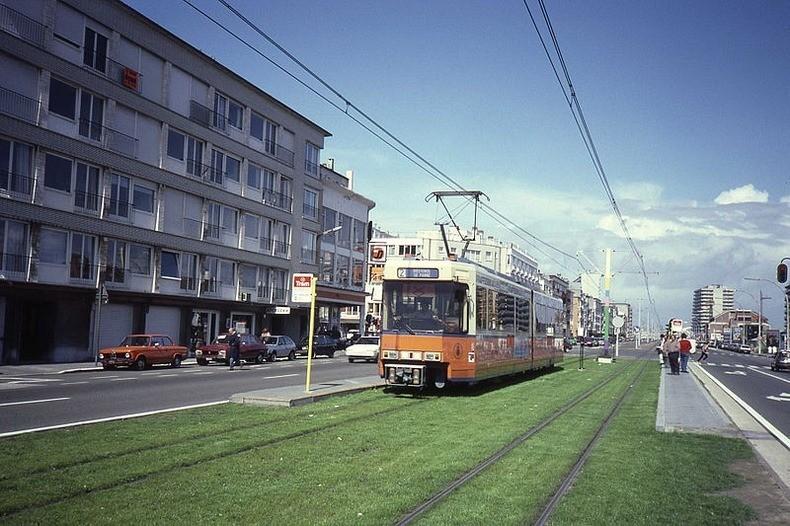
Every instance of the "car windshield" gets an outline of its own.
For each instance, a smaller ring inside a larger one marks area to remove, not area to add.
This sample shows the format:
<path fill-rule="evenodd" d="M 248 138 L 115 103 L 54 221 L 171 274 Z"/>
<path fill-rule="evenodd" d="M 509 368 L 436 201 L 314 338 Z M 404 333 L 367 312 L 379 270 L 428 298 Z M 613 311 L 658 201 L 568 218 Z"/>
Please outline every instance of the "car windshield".
<path fill-rule="evenodd" d="M 223 344 L 227 343 L 227 340 L 229 336 L 229 334 L 224 334 L 220 335 L 215 339 L 213 343 L 216 344 Z"/>
<path fill-rule="evenodd" d="M 264 337 L 263 340 L 265 344 L 272 345 L 276 345 L 277 343 L 277 338 L 275 337 L 270 337 Z"/>
<path fill-rule="evenodd" d="M 127 346 L 125 347 L 134 346 L 147 346 L 150 339 L 146 336 L 128 336 L 121 342 L 121 346 Z"/>
<path fill-rule="evenodd" d="M 384 283 L 383 297 L 384 311 L 384 330 L 406 331 L 412 334 L 418 332 L 458 334 L 462 332 L 462 318 L 467 292 L 467 286 L 457 283 L 437 282 L 388 281 Z"/>
<path fill-rule="evenodd" d="M 358 344 L 363 344 L 378 345 L 379 341 L 379 339 L 375 337 L 363 337 L 358 339 L 355 343 Z"/>

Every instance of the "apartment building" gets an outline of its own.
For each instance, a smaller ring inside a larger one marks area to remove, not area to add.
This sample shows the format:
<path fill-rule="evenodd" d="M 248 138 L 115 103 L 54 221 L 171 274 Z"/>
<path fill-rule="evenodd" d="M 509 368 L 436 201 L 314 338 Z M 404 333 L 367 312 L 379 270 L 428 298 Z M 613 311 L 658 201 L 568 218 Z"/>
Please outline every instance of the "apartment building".
<path fill-rule="evenodd" d="M 708 323 L 721 314 L 734 309 L 734 289 L 725 287 L 719 284 L 712 284 L 695 290 L 693 293 L 692 316 L 692 330 L 695 335 L 703 336 L 707 334 Z"/>
<path fill-rule="evenodd" d="M 162 332 L 185 344 L 195 335 L 207 341 L 230 325 L 254 332 L 262 327 L 297 338 L 307 332 L 305 310 L 289 304 L 291 274 L 319 271 L 315 240 L 321 231 L 319 155 L 328 132 L 120 1 L 82 0 L 0 0 L 0 197 L 0 363 L 67 361 L 90 358 L 98 347 L 115 344 L 129 332 Z M 294 257 L 292 246 L 302 247 L 301 257 Z"/>
<path fill-rule="evenodd" d="M 322 230 L 320 234 L 320 270 L 317 288 L 318 322 L 328 328 L 337 327 L 345 334 L 350 330 L 364 331 L 365 291 L 367 268 L 367 243 L 370 210 L 375 206 L 375 202 L 353 191 L 353 172 L 349 171 L 344 175 L 334 171 L 334 159 L 329 159 L 320 169 L 323 199 L 322 214 Z"/>

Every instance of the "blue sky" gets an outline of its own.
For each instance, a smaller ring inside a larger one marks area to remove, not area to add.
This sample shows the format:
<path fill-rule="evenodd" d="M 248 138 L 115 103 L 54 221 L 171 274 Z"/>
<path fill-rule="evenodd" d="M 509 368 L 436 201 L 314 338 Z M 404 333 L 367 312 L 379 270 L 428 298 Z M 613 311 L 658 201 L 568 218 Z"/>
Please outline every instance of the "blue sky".
<path fill-rule="evenodd" d="M 689 316 L 692 290 L 709 283 L 722 283 L 756 294 L 758 287 L 740 279 L 745 275 L 770 278 L 779 258 L 790 255 L 790 202 L 789 172 L 790 1 L 756 2 L 613 2 L 547 2 L 549 13 L 611 183 L 648 268 L 661 274 L 650 279 L 661 317 Z M 239 9 L 357 105 L 463 185 L 488 192 L 493 206 L 529 231 L 573 254 L 579 248 L 598 262 L 605 246 L 615 247 L 615 270 L 634 270 L 634 261 L 610 216 L 603 193 L 561 93 L 521 1 L 260 1 L 230 0 Z M 321 158 L 335 158 L 338 170 L 354 169 L 356 190 L 377 201 L 372 219 L 394 233 L 432 227 L 436 209 L 422 202 L 426 193 L 440 188 L 437 183 L 311 93 L 249 51 L 241 48 L 189 7 L 178 1 L 126 0 L 129 4 L 333 133 Z M 193 0 L 284 64 L 288 61 L 244 27 L 214 0 Z M 491 219 L 483 218 L 482 227 L 489 233 L 517 242 L 536 256 L 544 270 L 572 275 L 579 267 L 562 268 Z M 614 295 L 616 299 L 645 297 L 637 275 L 623 273 L 614 278 Z M 764 304 L 771 322 L 781 324 L 782 303 L 770 299 Z M 746 309 L 755 305 L 746 292 L 735 297 Z M 778 299 L 779 291 L 765 283 L 765 292 Z M 534 15 L 540 15 L 536 2 L 530 0 Z"/>

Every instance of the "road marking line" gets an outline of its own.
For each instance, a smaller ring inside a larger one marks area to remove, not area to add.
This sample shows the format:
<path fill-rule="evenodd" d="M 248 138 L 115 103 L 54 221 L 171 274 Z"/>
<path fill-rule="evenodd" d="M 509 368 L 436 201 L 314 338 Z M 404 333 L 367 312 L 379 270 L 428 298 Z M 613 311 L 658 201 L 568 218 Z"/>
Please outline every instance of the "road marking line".
<path fill-rule="evenodd" d="M 749 369 L 751 369 L 755 372 L 757 372 L 766 376 L 773 377 L 771 378 L 777 379 L 786 383 L 790 383 L 790 380 L 786 379 L 787 378 L 782 378 L 772 374 L 761 371 L 753 367 Z"/>
<path fill-rule="evenodd" d="M 71 398 L 65 397 L 59 398 L 43 399 L 26 401 L 12 402 L 0 403 L 0 407 L 12 406 L 21 405 L 50 402 L 57 401 L 69 400 Z"/>
<path fill-rule="evenodd" d="M 723 374 L 732 375 L 741 375 L 746 376 L 746 373 L 742 371 L 728 371 Z"/>
<path fill-rule="evenodd" d="M 715 383 L 737 403 L 763 426 L 767 430 L 781 442 L 786 448 L 790 449 L 790 439 L 768 421 L 764 417 L 745 402 L 727 387 L 719 380 L 702 368 L 698 369 Z"/>
<path fill-rule="evenodd" d="M 129 377 L 126 377 L 122 378 L 118 378 L 112 379 L 109 381 L 123 381 L 136 380 L 136 378 Z"/>
<path fill-rule="evenodd" d="M 283 378 L 288 377 L 299 376 L 299 374 L 295 373 L 294 374 L 290 374 L 271 376 L 264 376 L 263 379 L 272 379 Z"/>
<path fill-rule="evenodd" d="M 0 438 L 8 437 L 31 433 L 72 427 L 90 424 L 100 423 L 121 420 L 179 411 L 230 403 L 228 400 L 221 400 L 212 402 L 151 411 L 90 420 L 81 421 L 42 427 L 26 429 L 8 432 L 0 433 Z"/>
<path fill-rule="evenodd" d="M 732 366 L 728 363 L 722 363 L 721 366 L 726 367 L 730 367 Z"/>
<path fill-rule="evenodd" d="M 101 375 L 103 376 L 97 376 L 89 377 L 92 379 L 105 379 L 118 378 L 118 376 L 107 376 Z"/>
<path fill-rule="evenodd" d="M 59 382 L 63 379 L 42 379 L 30 377 L 22 377 L 4 376 L 0 376 L 0 380 L 13 380 L 26 382 L 31 383 Z"/>
<path fill-rule="evenodd" d="M 177 374 L 160 374 L 159 377 L 170 377 L 177 376 Z"/>
<path fill-rule="evenodd" d="M 735 367 L 740 368 L 744 368 L 745 366 L 741 364 L 735 364 Z"/>
<path fill-rule="evenodd" d="M 71 385 L 77 385 L 86 384 L 90 382 L 84 381 L 79 381 L 77 382 L 72 382 L 60 384 L 64 386 Z"/>
<path fill-rule="evenodd" d="M 195 375 L 211 375 L 215 373 L 212 371 L 203 371 L 195 373 Z"/>

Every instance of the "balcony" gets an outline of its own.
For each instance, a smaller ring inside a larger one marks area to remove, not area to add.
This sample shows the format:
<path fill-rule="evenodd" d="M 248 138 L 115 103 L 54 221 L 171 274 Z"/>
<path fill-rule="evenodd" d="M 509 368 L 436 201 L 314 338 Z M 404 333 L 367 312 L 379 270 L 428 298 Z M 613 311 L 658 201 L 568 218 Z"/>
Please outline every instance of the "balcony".
<path fill-rule="evenodd" d="M 0 87 L 0 112 L 23 120 L 37 125 L 41 106 L 40 102 L 36 100 L 4 87 Z"/>
<path fill-rule="evenodd" d="M 116 152 L 133 158 L 137 158 L 137 147 L 138 141 L 136 138 L 123 133 L 116 130 L 104 127 L 106 133 L 105 138 L 105 143 L 107 148 Z"/>
<path fill-rule="evenodd" d="M 83 63 L 99 72 L 106 74 L 108 78 L 114 82 L 135 92 L 140 93 L 142 89 L 142 74 L 136 70 L 112 59 L 91 49 L 83 48 Z"/>
<path fill-rule="evenodd" d="M 316 264 L 317 254 L 317 250 L 312 250 L 305 248 L 301 248 L 301 262 L 308 264 Z"/>
<path fill-rule="evenodd" d="M 220 169 L 213 166 L 207 166 L 203 165 L 203 179 L 207 182 L 220 186 L 223 186 L 223 182 L 226 176 L 226 172 Z"/>
<path fill-rule="evenodd" d="M 319 216 L 318 213 L 318 208 L 307 204 L 308 203 L 303 203 L 303 217 L 317 221 Z"/>
<path fill-rule="evenodd" d="M 267 238 L 260 238 L 260 249 L 261 253 L 283 258 L 290 258 L 290 244 L 278 240 Z"/>
<path fill-rule="evenodd" d="M 257 296 L 260 301 L 264 301 L 266 302 L 270 301 L 271 295 L 271 290 L 267 285 L 259 284 L 257 288 Z"/>
<path fill-rule="evenodd" d="M 272 287 L 272 302 L 283 302 L 287 301 L 288 288 Z"/>
<path fill-rule="evenodd" d="M 24 254 L 0 253 L 0 273 L 5 279 L 15 281 L 26 280 L 27 270 L 29 266 L 30 257 Z"/>
<path fill-rule="evenodd" d="M 264 153 L 272 156 L 289 166 L 293 168 L 295 156 L 294 152 L 270 140 L 265 139 L 263 140 L 264 146 Z"/>
<path fill-rule="evenodd" d="M 203 221 L 195 219 L 185 217 L 183 220 L 183 233 L 187 236 L 194 239 L 202 239 L 203 229 L 202 230 Z"/>
<path fill-rule="evenodd" d="M 79 190 L 75 190 L 74 194 L 75 196 L 74 203 L 75 211 L 86 213 L 93 215 L 100 215 L 99 204 L 102 198 L 101 194 Z"/>
<path fill-rule="evenodd" d="M 31 177 L 11 172 L 4 170 L 0 170 L 0 194 L 7 194 L 12 197 L 21 198 L 30 198 L 32 194 L 34 179 Z"/>
<path fill-rule="evenodd" d="M 279 193 L 265 188 L 262 193 L 262 200 L 264 204 L 286 211 L 291 212 L 292 208 L 293 198 L 288 195 Z"/>
<path fill-rule="evenodd" d="M 5 5 L 0 4 L 0 29 L 40 47 L 44 46 L 46 31 L 46 26 L 19 12 Z"/>
<path fill-rule="evenodd" d="M 208 166 L 203 164 L 200 160 L 191 159 L 187 158 L 186 163 L 186 170 L 187 174 L 198 178 L 202 178 L 205 173 L 209 170 Z"/>
<path fill-rule="evenodd" d="M 197 282 L 196 278 L 192 277 L 180 277 L 180 289 L 187 291 L 196 291 L 196 286 Z"/>
<path fill-rule="evenodd" d="M 240 131 L 230 120 L 226 115 L 216 112 L 194 100 L 190 100 L 189 119 L 208 128 L 212 128 L 225 133 L 230 127 Z"/>

